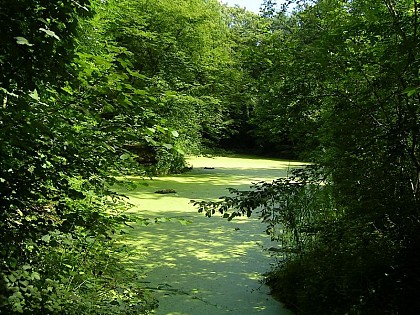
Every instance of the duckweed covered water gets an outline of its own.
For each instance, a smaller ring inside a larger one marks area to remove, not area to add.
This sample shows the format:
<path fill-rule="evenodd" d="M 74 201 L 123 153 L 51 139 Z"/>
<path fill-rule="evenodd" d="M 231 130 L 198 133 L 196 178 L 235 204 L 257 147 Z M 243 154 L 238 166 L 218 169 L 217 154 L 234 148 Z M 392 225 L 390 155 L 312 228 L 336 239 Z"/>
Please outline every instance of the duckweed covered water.
<path fill-rule="evenodd" d="M 168 222 L 145 226 L 135 225 L 126 244 L 135 249 L 127 265 L 139 271 L 142 275 L 139 280 L 159 299 L 159 307 L 155 310 L 156 314 L 179 315 L 235 314 L 239 315 L 254 314 L 292 314 L 269 295 L 269 289 L 261 284 L 262 274 L 270 270 L 271 266 L 275 261 L 264 248 L 270 247 L 270 240 L 264 232 L 264 225 L 254 218 L 238 218 L 230 222 L 218 216 L 207 218 L 193 207 L 189 200 L 215 199 L 228 194 L 227 187 L 247 189 L 251 183 L 263 180 L 268 181 L 287 175 L 291 168 L 301 165 L 303 163 L 247 157 L 219 157 L 213 158 L 197 157 L 188 159 L 193 168 L 189 173 L 146 180 L 138 178 L 131 178 L 139 184 L 137 189 L 123 192 L 130 197 L 130 202 L 136 205 L 129 211 L 144 218 L 178 218 Z M 177 193 L 163 194 L 155 194 L 156 190 L 174 189 Z"/>

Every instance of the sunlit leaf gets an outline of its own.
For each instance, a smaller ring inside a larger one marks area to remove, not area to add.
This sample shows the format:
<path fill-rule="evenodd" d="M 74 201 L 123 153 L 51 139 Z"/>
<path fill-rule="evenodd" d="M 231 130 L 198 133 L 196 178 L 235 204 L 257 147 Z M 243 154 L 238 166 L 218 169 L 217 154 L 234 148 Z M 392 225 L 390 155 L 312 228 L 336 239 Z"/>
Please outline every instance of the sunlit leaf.
<path fill-rule="evenodd" d="M 145 129 L 145 133 L 149 135 L 153 135 L 156 131 L 157 130 L 153 128 L 149 128 L 149 127 Z"/>
<path fill-rule="evenodd" d="M 41 239 L 43 241 L 48 243 L 50 241 L 51 237 L 51 236 L 47 234 L 47 235 L 42 236 Z"/>
<path fill-rule="evenodd" d="M 180 154 L 183 155 L 185 155 L 185 151 L 179 148 L 174 149 Z"/>
<path fill-rule="evenodd" d="M 135 88 L 134 93 L 137 95 L 143 95 L 141 96 L 147 95 L 147 91 L 146 90 L 136 89 Z"/>
<path fill-rule="evenodd" d="M 29 43 L 29 42 L 26 38 L 22 37 L 13 37 L 16 39 L 16 43 L 20 45 L 34 46 L 32 45 L 34 44 Z"/>
<path fill-rule="evenodd" d="M 40 98 L 36 89 L 33 90 L 35 91 L 32 91 L 29 95 L 31 98 L 37 101 L 40 101 Z"/>
<path fill-rule="evenodd" d="M 420 87 L 410 87 L 406 88 L 403 92 L 405 95 L 406 93 L 408 97 L 410 97 L 414 95 L 419 93 L 420 91 Z"/>
<path fill-rule="evenodd" d="M 40 279 L 40 274 L 37 272 L 33 272 L 31 276 L 32 279 L 35 280 L 40 280 L 41 278 Z"/>
<path fill-rule="evenodd" d="M 39 30 L 47 34 L 48 36 L 56 38 L 57 40 L 61 40 L 60 39 L 55 33 L 56 32 L 43 28 L 39 28 Z"/>
<path fill-rule="evenodd" d="M 177 94 L 177 92 L 175 91 L 165 91 L 165 95 L 171 97 L 172 96 L 176 96 Z"/>
<path fill-rule="evenodd" d="M 73 90 L 70 88 L 72 87 L 66 86 L 62 87 L 61 88 L 61 89 L 71 95 L 73 95 Z"/>

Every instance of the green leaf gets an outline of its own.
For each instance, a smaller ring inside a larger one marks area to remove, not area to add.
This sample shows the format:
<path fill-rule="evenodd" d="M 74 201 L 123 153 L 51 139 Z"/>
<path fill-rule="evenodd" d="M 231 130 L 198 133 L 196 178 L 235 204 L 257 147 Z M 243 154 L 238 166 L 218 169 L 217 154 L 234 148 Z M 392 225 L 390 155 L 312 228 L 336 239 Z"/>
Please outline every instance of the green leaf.
<path fill-rule="evenodd" d="M 15 310 L 19 313 L 23 313 L 23 308 L 21 303 L 19 302 L 21 301 L 17 301 L 13 303 L 13 306 Z"/>
<path fill-rule="evenodd" d="M 405 95 L 406 93 L 408 97 L 410 97 L 420 92 L 420 87 L 410 87 L 406 88 L 403 92 Z"/>
<path fill-rule="evenodd" d="M 56 38 L 57 40 L 61 40 L 60 39 L 55 33 L 55 32 L 52 31 L 44 28 L 39 28 L 39 30 L 47 34 L 48 36 Z"/>
<path fill-rule="evenodd" d="M 27 270 L 32 268 L 30 265 L 26 264 L 22 266 L 22 268 L 23 270 Z"/>
<path fill-rule="evenodd" d="M 175 149 L 179 154 L 184 155 L 185 155 L 185 151 L 183 151 L 183 150 L 179 148 L 175 148 Z"/>
<path fill-rule="evenodd" d="M 174 131 L 171 131 L 171 134 L 174 136 L 172 137 L 176 137 L 175 138 L 179 136 L 179 134 L 176 130 L 172 130 Z"/>
<path fill-rule="evenodd" d="M 136 95 L 143 95 L 141 96 L 147 95 L 147 91 L 138 89 L 135 89 L 134 92 Z"/>
<path fill-rule="evenodd" d="M 154 140 L 151 138 L 147 136 L 143 138 L 145 139 L 144 140 L 148 143 L 155 146 L 156 145 L 158 145 L 158 143 Z"/>
<path fill-rule="evenodd" d="M 33 46 L 33 44 L 29 43 L 29 42 L 26 38 L 22 37 L 14 37 L 16 40 L 17 44 L 22 45 Z"/>
<path fill-rule="evenodd" d="M 121 155 L 120 158 L 122 160 L 126 160 L 130 158 L 131 158 L 131 154 L 127 153 L 125 153 Z"/>
<path fill-rule="evenodd" d="M 35 166 L 31 165 L 28 169 L 28 170 L 32 175 L 35 170 Z"/>
<path fill-rule="evenodd" d="M 11 274 L 7 276 L 11 283 L 12 281 L 12 283 L 16 282 L 17 279 L 16 278 L 13 274 Z"/>
<path fill-rule="evenodd" d="M 33 90 L 35 91 L 32 91 L 29 95 L 31 98 L 37 101 L 40 101 L 40 98 L 36 89 Z"/>
<path fill-rule="evenodd" d="M 172 97 L 177 95 L 177 92 L 175 91 L 166 91 L 164 92 L 166 96 Z"/>
<path fill-rule="evenodd" d="M 159 125 L 157 125 L 156 128 L 156 130 L 162 133 L 165 133 L 167 130 L 168 129 Z"/>
<path fill-rule="evenodd" d="M 148 128 L 150 127 L 146 128 L 145 133 L 148 135 L 153 135 L 156 131 L 156 129 L 152 128 Z"/>
<path fill-rule="evenodd" d="M 171 150 L 173 147 L 174 146 L 170 144 L 166 144 L 166 143 L 162 145 L 164 147 L 169 150 Z"/>
<path fill-rule="evenodd" d="M 37 20 L 43 22 L 44 24 L 48 24 L 48 22 L 43 18 L 37 18 Z"/>
<path fill-rule="evenodd" d="M 61 89 L 71 95 L 73 95 L 73 89 L 72 91 L 71 87 L 67 86 L 63 87 Z"/>
<path fill-rule="evenodd" d="M 32 279 L 35 280 L 40 280 L 41 278 L 40 279 L 40 274 L 37 272 L 33 272 L 31 276 Z"/>
<path fill-rule="evenodd" d="M 43 236 L 42 236 L 41 240 L 47 243 L 49 243 L 49 242 L 51 238 L 52 237 L 48 234 Z"/>

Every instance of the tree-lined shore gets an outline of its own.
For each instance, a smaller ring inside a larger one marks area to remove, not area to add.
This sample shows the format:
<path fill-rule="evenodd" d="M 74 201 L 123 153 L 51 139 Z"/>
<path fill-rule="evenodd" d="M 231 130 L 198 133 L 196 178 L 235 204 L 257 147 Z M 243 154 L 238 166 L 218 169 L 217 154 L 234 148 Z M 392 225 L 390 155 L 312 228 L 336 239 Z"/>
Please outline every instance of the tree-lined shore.
<path fill-rule="evenodd" d="M 277 241 L 283 260 L 268 279 L 275 293 L 299 314 L 416 314 L 420 311 L 419 230 L 420 149 L 419 6 L 416 0 L 317 0 L 291 1 L 291 8 L 277 13 L 274 0 L 263 0 L 260 15 L 223 5 L 215 0 L 112 0 L 0 1 L 0 240 L 0 314 L 148 314 L 157 304 L 131 278 L 119 261 L 124 253 L 118 242 L 124 236 L 121 229 L 129 220 L 126 200 L 109 189 L 122 175 L 148 176 L 186 171 L 185 155 L 228 149 L 311 161 L 311 167 L 269 184 L 257 184 L 247 192 L 239 192 L 217 204 L 199 204 L 208 215 L 219 209 L 228 219 L 240 215 L 259 215 L 267 225 L 267 232 Z"/>

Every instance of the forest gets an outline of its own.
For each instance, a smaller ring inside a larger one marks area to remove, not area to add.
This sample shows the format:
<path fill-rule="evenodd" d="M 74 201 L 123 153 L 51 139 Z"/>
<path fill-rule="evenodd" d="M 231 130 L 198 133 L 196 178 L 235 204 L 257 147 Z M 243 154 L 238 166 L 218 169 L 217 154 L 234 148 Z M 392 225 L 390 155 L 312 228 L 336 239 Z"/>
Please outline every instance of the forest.
<path fill-rule="evenodd" d="M 221 4 L 216 0 L 0 0 L 0 314 L 149 314 L 156 303 L 133 279 L 120 260 L 125 254 L 119 242 L 124 236 L 123 227 L 132 219 L 125 212 L 128 202 L 110 188 L 125 174 L 145 176 L 186 171 L 185 156 L 227 150 L 303 160 L 312 164 L 272 183 L 256 183 L 247 191 L 234 190 L 218 202 L 196 202 L 197 210 L 211 217 L 219 212 L 230 221 L 238 216 L 258 216 L 267 228 L 267 233 L 283 249 L 281 262 L 267 277 L 274 294 L 297 314 L 420 314 L 420 87 L 420 4 L 415 0 L 292 0 L 277 11 L 275 1 L 264 0 L 259 14 Z"/>

